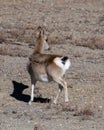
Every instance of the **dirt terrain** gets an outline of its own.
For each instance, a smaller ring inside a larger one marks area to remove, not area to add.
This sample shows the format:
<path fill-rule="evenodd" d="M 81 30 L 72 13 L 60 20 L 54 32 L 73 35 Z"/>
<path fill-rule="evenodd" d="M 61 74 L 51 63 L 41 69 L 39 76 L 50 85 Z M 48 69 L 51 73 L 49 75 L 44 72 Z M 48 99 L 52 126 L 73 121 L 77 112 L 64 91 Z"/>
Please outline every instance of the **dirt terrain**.
<path fill-rule="evenodd" d="M 104 0 L 51 0 L 17 0 L 19 1 L 11 0 L 0 0 L 0 130 L 104 130 Z M 37 35 L 36 30 L 39 25 L 45 25 L 47 28 L 48 41 L 51 49 L 50 51 L 46 51 L 46 53 L 57 54 L 64 54 L 69 56 L 71 61 L 71 66 L 66 74 L 65 78 L 67 82 L 68 86 L 69 99 L 69 103 L 64 103 L 64 93 L 63 91 L 60 97 L 59 102 L 56 106 L 52 103 L 53 99 L 56 94 L 58 90 L 57 84 L 53 82 L 49 83 L 42 83 L 38 82 L 36 85 L 36 90 L 41 94 L 40 98 L 35 96 L 33 104 L 29 106 L 28 102 L 30 98 L 31 88 L 30 78 L 26 68 L 28 61 L 28 57 L 32 52 L 34 48 L 36 41 Z"/>

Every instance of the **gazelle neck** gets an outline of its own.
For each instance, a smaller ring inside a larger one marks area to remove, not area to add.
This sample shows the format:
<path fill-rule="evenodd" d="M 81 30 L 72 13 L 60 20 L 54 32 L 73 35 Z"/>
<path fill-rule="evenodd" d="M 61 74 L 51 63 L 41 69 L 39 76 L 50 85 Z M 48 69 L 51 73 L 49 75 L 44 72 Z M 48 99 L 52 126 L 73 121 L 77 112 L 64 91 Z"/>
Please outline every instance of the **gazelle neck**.
<path fill-rule="evenodd" d="M 34 53 L 43 53 L 45 51 L 43 50 L 48 50 L 49 48 L 48 42 L 47 41 L 48 39 L 44 32 L 44 28 L 43 30 L 40 26 L 38 29 L 39 29 L 39 34 L 37 39 L 37 43 L 35 48 Z"/>
<path fill-rule="evenodd" d="M 43 53 L 44 49 L 44 42 L 43 38 L 39 37 L 37 40 L 37 43 L 35 48 L 34 53 Z"/>

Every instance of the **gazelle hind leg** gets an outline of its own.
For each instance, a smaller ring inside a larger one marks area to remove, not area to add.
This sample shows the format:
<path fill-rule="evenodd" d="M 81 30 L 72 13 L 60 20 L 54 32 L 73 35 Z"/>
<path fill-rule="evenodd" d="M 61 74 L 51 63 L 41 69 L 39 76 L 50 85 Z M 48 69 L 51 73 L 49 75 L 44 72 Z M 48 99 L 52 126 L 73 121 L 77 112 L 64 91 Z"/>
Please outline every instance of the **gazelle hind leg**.
<path fill-rule="evenodd" d="M 57 79 L 55 79 L 56 82 L 62 86 L 63 86 L 65 94 L 65 102 L 66 102 L 70 101 L 68 100 L 68 96 L 67 83 L 61 78 Z M 54 101 L 55 105 L 56 104 L 61 91 L 59 88 L 59 91 Z"/>
<path fill-rule="evenodd" d="M 67 84 L 64 80 L 64 85 L 65 97 L 65 102 L 68 102 L 69 101 L 68 96 Z"/>
<path fill-rule="evenodd" d="M 63 86 L 59 84 L 59 90 L 56 97 L 53 102 L 55 103 L 53 104 L 56 104 L 61 92 L 63 88 Z"/>

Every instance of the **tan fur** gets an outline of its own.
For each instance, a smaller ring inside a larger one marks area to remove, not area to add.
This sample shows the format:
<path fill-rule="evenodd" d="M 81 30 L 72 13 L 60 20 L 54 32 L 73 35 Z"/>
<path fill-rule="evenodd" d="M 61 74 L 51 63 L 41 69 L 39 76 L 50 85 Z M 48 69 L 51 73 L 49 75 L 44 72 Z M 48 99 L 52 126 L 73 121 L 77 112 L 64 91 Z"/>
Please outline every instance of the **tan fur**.
<path fill-rule="evenodd" d="M 33 94 L 34 87 L 37 81 L 47 82 L 54 81 L 58 83 L 59 87 L 59 92 L 58 92 L 56 97 L 54 101 L 54 103 L 57 103 L 57 100 L 59 96 L 61 91 L 62 91 L 62 88 L 64 88 L 65 94 L 65 102 L 69 101 L 68 100 L 67 84 L 66 83 L 63 79 L 63 69 L 56 64 L 54 60 L 56 59 L 54 58 L 60 57 L 60 58 L 64 56 L 56 55 L 46 54 L 42 54 L 42 53 L 44 50 L 44 45 L 45 41 L 44 43 L 45 37 L 44 32 L 41 31 L 43 31 L 42 28 L 41 28 L 38 39 L 38 42 L 34 52 L 33 53 L 30 57 L 29 59 L 30 61 L 28 67 L 28 71 L 30 75 L 31 79 L 32 87 L 31 98 L 29 103 L 31 104 L 32 100 L 33 102 L 34 92 Z"/>

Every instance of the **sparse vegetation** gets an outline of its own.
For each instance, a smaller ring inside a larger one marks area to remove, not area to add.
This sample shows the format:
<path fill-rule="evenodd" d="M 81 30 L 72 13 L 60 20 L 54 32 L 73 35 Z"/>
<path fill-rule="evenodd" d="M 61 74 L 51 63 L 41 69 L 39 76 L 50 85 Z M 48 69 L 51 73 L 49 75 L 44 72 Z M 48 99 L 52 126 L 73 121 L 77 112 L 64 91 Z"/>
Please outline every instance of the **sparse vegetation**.
<path fill-rule="evenodd" d="M 73 44 L 77 45 L 75 46 L 80 46 L 87 47 L 91 49 L 99 49 L 103 50 L 104 48 L 104 39 L 97 38 L 91 37 L 93 38 L 86 38 L 76 39 L 74 43 Z"/>
<path fill-rule="evenodd" d="M 103 106 L 104 98 L 103 100 L 104 94 L 104 0 L 28 0 L 1 0 L 0 3 L 0 130 L 53 130 L 77 130 L 81 129 L 86 130 L 104 130 L 104 110 Z M 38 88 L 40 88 L 38 95 L 36 92 L 34 99 L 33 105 L 29 106 L 28 102 L 30 99 L 30 80 L 26 67 L 28 62 L 28 58 L 32 53 L 36 42 L 37 36 L 36 31 L 37 27 L 46 24 L 47 29 L 47 34 L 49 37 L 48 41 L 52 48 L 50 51 L 46 51 L 46 53 L 51 54 L 55 53 L 64 55 L 68 55 L 70 59 L 72 64 L 65 78 L 68 84 L 68 88 L 69 100 L 68 104 L 64 104 L 64 92 L 60 96 L 59 102 L 56 106 L 52 102 L 48 102 L 58 93 L 54 93 L 58 88 L 57 84 L 50 82 L 50 84 L 42 84 L 38 82 L 36 86 Z M 84 103 L 95 105 L 94 107 L 88 106 Z M 42 96 L 38 96 L 40 92 Z"/>
<path fill-rule="evenodd" d="M 12 47 L 12 44 L 11 46 L 9 45 L 4 45 L 0 47 L 0 55 L 8 55 L 14 57 L 28 57 L 29 55 L 29 54 L 28 50 L 20 49 L 20 47 Z M 15 43 L 14 44 L 15 46 Z"/>
<path fill-rule="evenodd" d="M 87 106 L 81 109 L 76 111 L 73 116 L 81 116 L 82 118 L 82 120 L 89 119 L 91 119 L 89 118 L 94 116 L 94 110 L 89 106 Z"/>
<path fill-rule="evenodd" d="M 46 130 L 45 126 L 40 124 L 35 124 L 34 129 L 35 130 Z"/>

